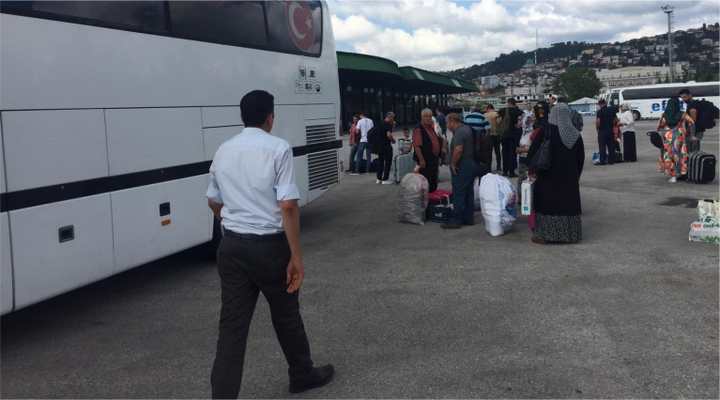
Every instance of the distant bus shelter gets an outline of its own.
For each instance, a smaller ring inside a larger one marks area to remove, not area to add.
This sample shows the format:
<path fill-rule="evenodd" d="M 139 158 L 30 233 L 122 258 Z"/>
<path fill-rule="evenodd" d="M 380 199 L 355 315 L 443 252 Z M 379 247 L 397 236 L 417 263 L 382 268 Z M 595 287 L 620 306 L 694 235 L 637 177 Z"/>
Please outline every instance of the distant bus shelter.
<path fill-rule="evenodd" d="M 377 121 L 382 119 L 385 112 L 392 111 L 396 113 L 396 121 L 401 125 L 410 125 L 418 122 L 422 108 L 444 107 L 448 105 L 448 95 L 460 93 L 475 92 L 479 89 L 473 83 L 441 74 L 409 66 L 399 67 L 394 61 L 379 57 L 347 52 L 337 52 L 340 90 L 342 131 L 346 132 L 353 115 L 362 111 L 369 117 Z"/>

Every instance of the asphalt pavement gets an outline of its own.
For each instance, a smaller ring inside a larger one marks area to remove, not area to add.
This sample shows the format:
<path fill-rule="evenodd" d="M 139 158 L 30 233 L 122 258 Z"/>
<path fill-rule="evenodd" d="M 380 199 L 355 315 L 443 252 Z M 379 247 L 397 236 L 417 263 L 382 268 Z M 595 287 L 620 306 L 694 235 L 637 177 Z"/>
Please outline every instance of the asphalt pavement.
<path fill-rule="evenodd" d="M 587 157 L 581 184 L 583 207 L 583 241 L 579 245 L 533 245 L 524 218 L 507 235 L 493 239 L 485 233 L 479 213 L 476 226 L 445 232 L 435 222 L 420 226 L 396 223 L 398 187 L 374 185 L 374 176 L 347 176 L 336 187 L 301 211 L 306 278 L 301 297 L 303 315 L 316 363 L 334 362 L 338 374 L 332 384 L 295 398 L 718 398 L 718 246 L 687 242 L 696 199 L 718 197 L 718 185 L 671 184 L 655 170 L 658 153 L 644 135 L 656 122 L 638 122 L 639 162 L 600 167 L 590 165 L 590 155 L 598 145 L 589 119 L 584 134 Z M 214 353 L 219 305 L 219 280 L 214 265 L 199 248 L 175 255 L 2 317 L 1 397 L 116 398 L 196 398 L 209 396 L 209 375 Z M 287 368 L 273 331 L 266 302 L 261 297 L 251 326 L 241 398 L 287 398 Z M 707 134 L 702 148 L 718 154 L 718 131 Z M 440 186 L 450 187 L 446 170 Z"/>

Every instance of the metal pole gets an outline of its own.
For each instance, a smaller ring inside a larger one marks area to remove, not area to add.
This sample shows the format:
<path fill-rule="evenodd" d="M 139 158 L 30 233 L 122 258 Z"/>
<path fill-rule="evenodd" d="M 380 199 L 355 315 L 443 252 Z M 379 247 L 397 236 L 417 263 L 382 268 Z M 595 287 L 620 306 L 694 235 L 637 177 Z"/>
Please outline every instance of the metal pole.
<path fill-rule="evenodd" d="M 672 16 L 674 11 L 674 7 L 669 4 L 661 7 L 662 11 L 667 14 L 668 22 L 668 58 L 669 72 L 668 76 L 670 84 L 674 81 L 673 77 L 674 77 L 673 63 L 672 54 L 673 49 L 672 36 Z"/>

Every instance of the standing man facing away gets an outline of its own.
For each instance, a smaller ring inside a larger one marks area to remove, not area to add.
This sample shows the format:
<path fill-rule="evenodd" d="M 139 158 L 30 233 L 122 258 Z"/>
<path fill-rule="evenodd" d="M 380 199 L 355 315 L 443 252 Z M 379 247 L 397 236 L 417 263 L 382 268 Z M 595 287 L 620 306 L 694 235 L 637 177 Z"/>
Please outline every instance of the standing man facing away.
<path fill-rule="evenodd" d="M 493 104 L 487 104 L 484 115 L 486 119 L 490 124 L 490 137 L 492 148 L 494 152 L 496 160 L 496 171 L 501 171 L 501 142 L 500 137 L 498 133 L 498 114 L 495 110 Z M 488 167 L 492 167 L 492 151 L 490 152 L 491 158 Z"/>
<path fill-rule="evenodd" d="M 299 194 L 294 175 L 292 150 L 285 140 L 271 135 L 274 119 L 274 97 L 266 91 L 256 90 L 245 94 L 240 104 L 244 128 L 242 132 L 222 144 L 216 153 L 210 168 L 210 181 L 207 193 L 208 203 L 216 217 L 221 218 L 224 234 L 217 252 L 218 268 L 221 284 L 221 307 L 217 351 L 211 375 L 212 398 L 237 398 L 240 390 L 248 332 L 259 293 L 263 293 L 269 304 L 273 326 L 289 366 L 290 392 L 296 393 L 327 384 L 334 375 L 333 365 L 314 368 L 309 346 L 299 308 L 299 290 L 305 276 L 299 238 Z"/>
<path fill-rule="evenodd" d="M 447 116 L 448 128 L 454 132 L 450 148 L 451 156 L 450 168 L 452 176 L 452 191 L 453 215 L 450 222 L 442 225 L 442 229 L 458 229 L 465 225 L 474 225 L 474 180 L 479 174 L 479 166 L 476 160 L 478 156 L 479 139 L 469 126 L 463 124 L 460 116 L 454 112 Z"/>
<path fill-rule="evenodd" d="M 389 179 L 390 172 L 393 156 L 393 151 L 392 144 L 395 140 L 392 134 L 395 124 L 395 114 L 392 112 L 388 112 L 384 120 L 381 128 L 382 132 L 378 139 L 377 147 L 378 159 L 378 169 L 376 175 L 376 184 L 393 184 Z"/>
<path fill-rule="evenodd" d="M 501 110 L 501 124 L 503 128 L 502 136 L 503 168 L 503 175 L 512 178 L 517 177 L 516 173 L 517 163 L 516 150 L 519 144 L 519 141 L 522 135 L 522 129 L 519 125 L 521 121 L 520 118 L 523 113 L 517 106 L 515 98 L 507 98 L 507 107 Z"/>
<path fill-rule="evenodd" d="M 598 138 L 600 161 L 599 165 L 614 164 L 614 154 L 615 156 L 614 145 L 613 128 L 618 121 L 614 107 L 608 107 L 606 100 L 600 99 L 598 103 L 600 108 L 597 113 L 596 118 L 596 127 Z"/>
<path fill-rule="evenodd" d="M 364 153 L 366 156 L 366 172 L 370 171 L 371 157 L 371 150 L 368 141 L 368 133 L 374 126 L 373 121 L 365 116 L 362 111 L 359 115 L 359 120 L 357 123 L 357 127 L 360 133 L 360 140 L 357 149 L 357 158 L 355 164 L 355 171 L 350 175 L 357 175 L 361 169 L 360 165 Z"/>

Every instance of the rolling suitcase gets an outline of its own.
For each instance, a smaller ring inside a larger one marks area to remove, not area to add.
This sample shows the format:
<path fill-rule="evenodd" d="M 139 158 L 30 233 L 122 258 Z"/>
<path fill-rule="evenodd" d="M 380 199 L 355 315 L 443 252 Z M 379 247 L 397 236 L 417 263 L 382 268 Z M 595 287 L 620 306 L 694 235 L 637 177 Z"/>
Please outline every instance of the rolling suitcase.
<path fill-rule="evenodd" d="M 448 223 L 451 217 L 453 209 L 451 205 L 436 204 L 434 205 L 429 205 L 426 211 L 426 219 L 433 222 L 442 223 Z"/>
<path fill-rule="evenodd" d="M 716 160 L 715 156 L 704 152 L 699 151 L 690 154 L 688 158 L 688 181 L 693 183 L 704 184 L 712 182 L 715 178 Z"/>
<path fill-rule="evenodd" d="M 407 174 L 413 172 L 415 166 L 415 162 L 411 153 L 401 154 L 394 156 L 391 169 L 392 178 L 394 182 L 399 184 L 403 177 Z"/>
<path fill-rule="evenodd" d="M 629 162 L 636 162 L 637 158 L 636 141 L 635 132 L 627 131 L 623 133 L 623 157 L 624 161 Z"/>

